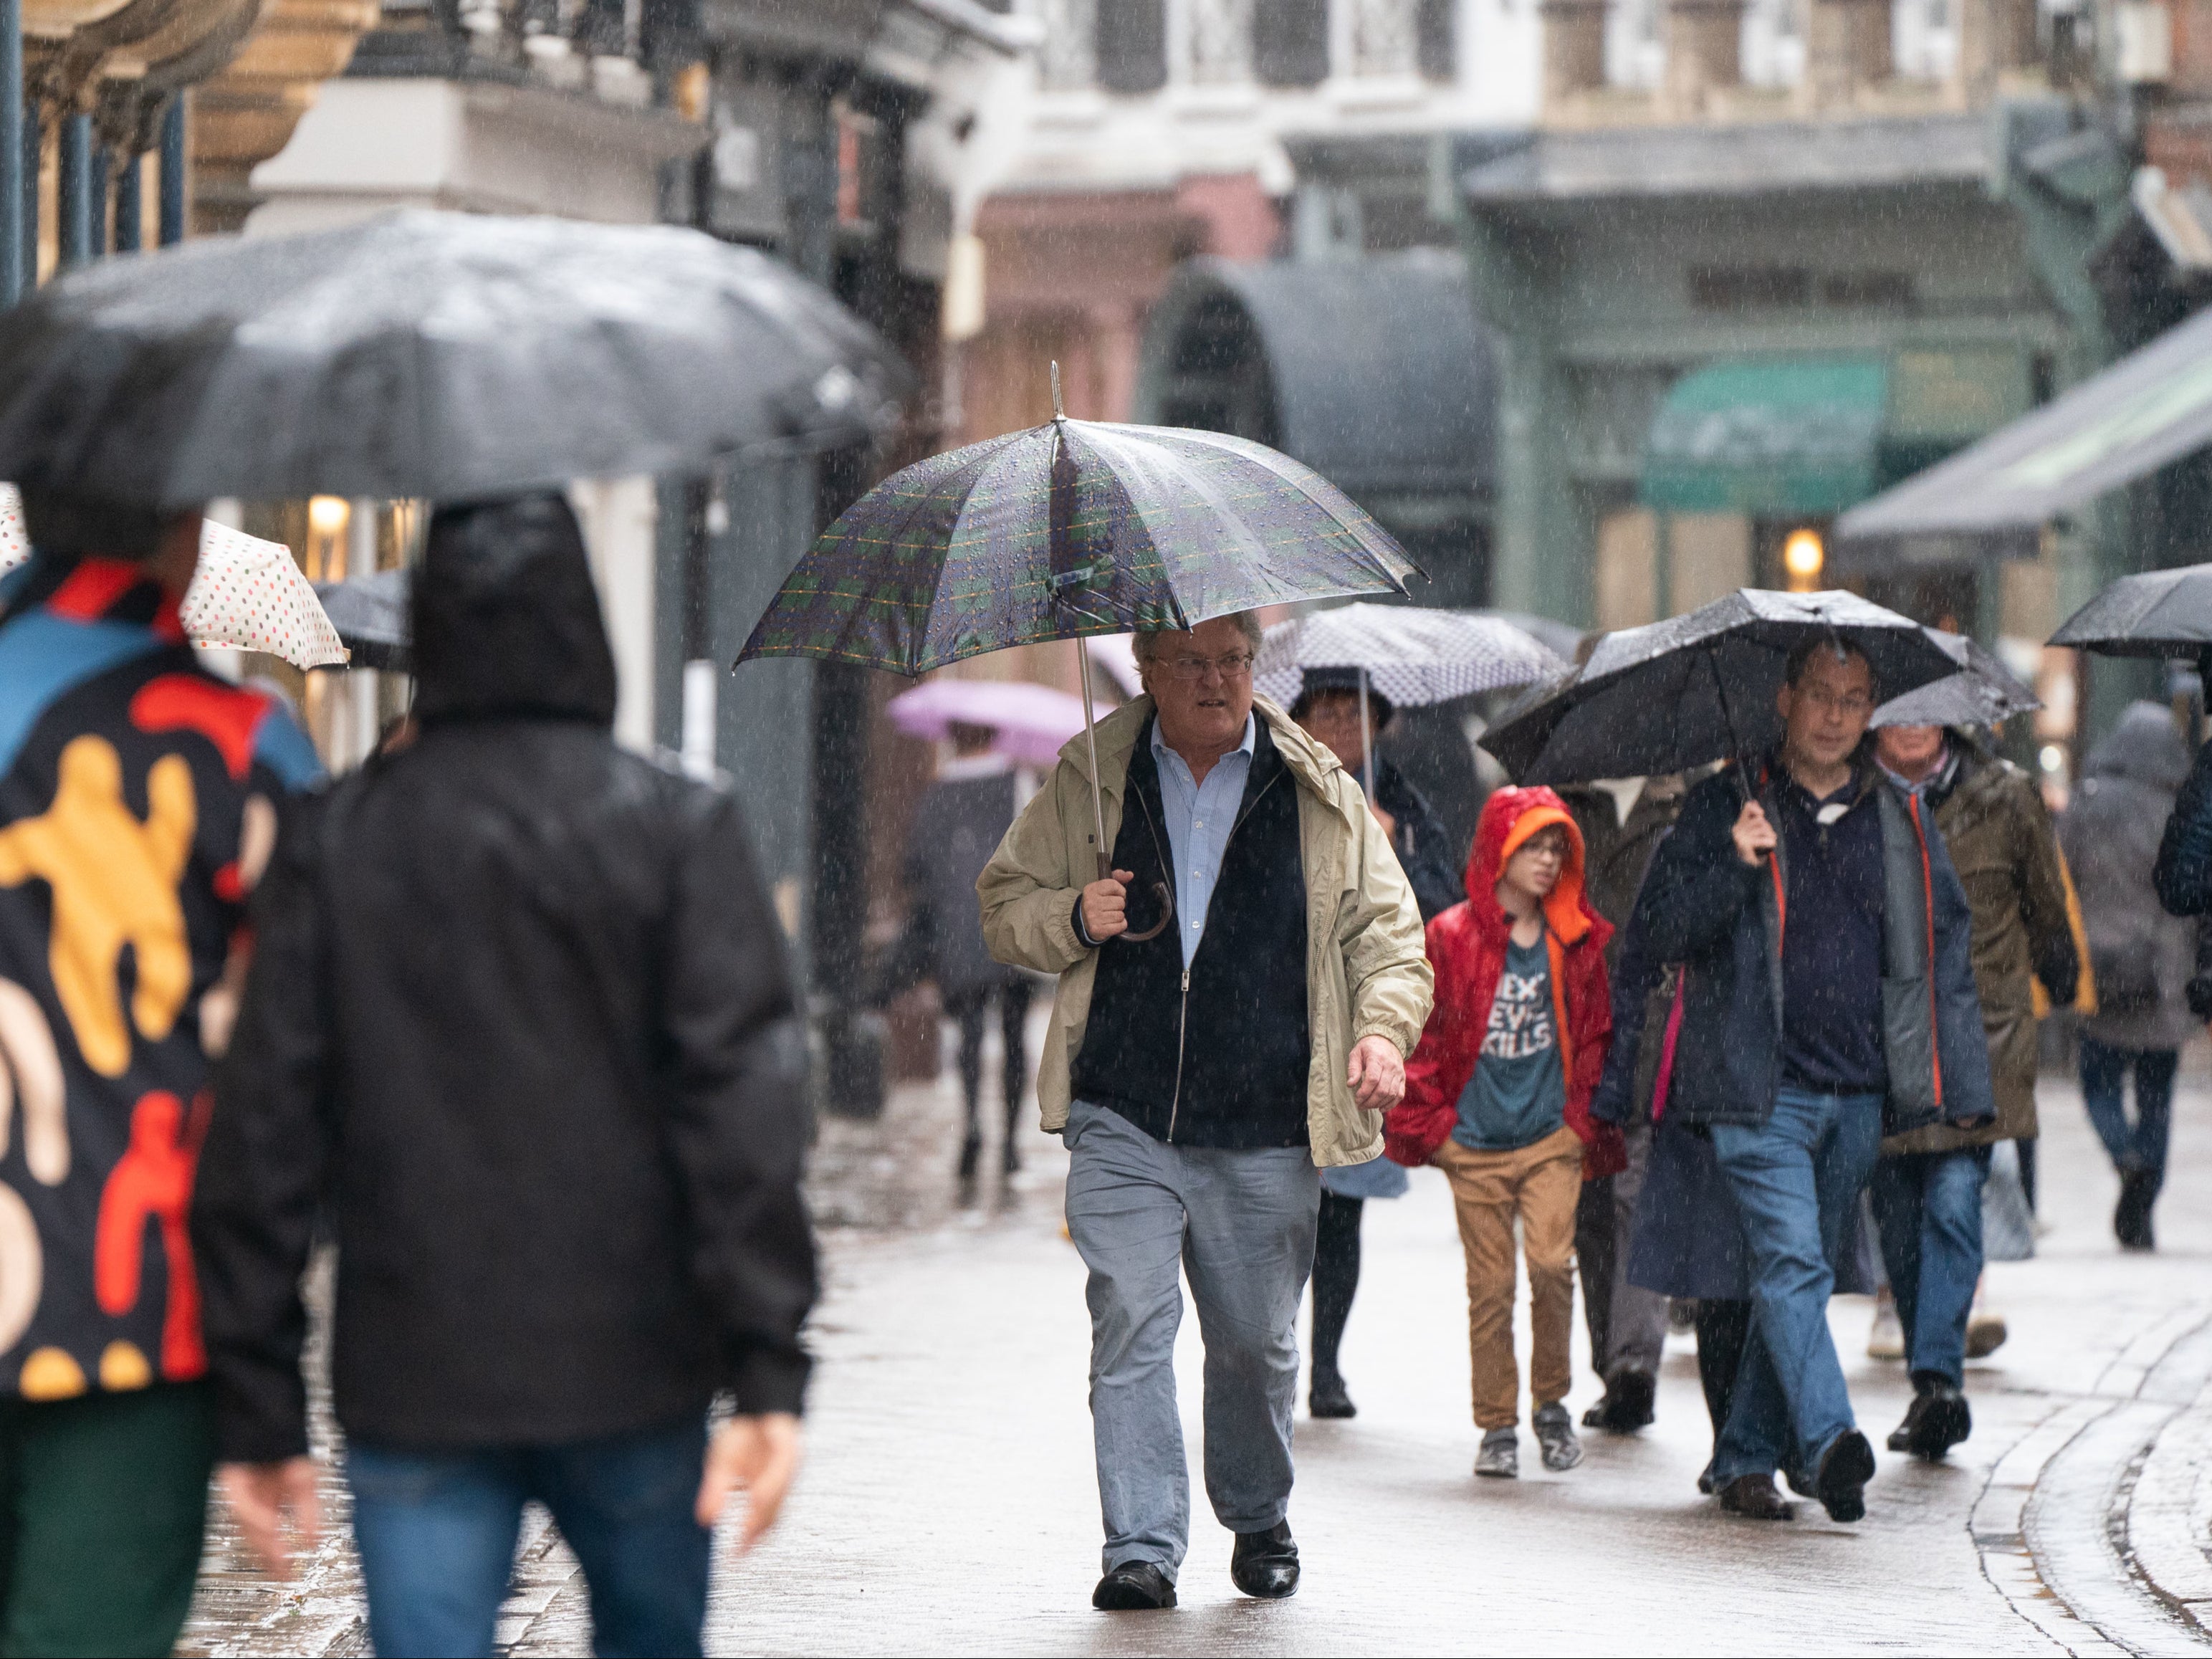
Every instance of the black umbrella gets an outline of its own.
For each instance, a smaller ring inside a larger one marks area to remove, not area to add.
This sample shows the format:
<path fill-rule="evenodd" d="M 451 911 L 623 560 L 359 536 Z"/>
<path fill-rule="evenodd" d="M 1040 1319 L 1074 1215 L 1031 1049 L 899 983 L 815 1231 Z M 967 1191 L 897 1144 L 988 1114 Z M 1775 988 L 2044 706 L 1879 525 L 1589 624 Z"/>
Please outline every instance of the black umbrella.
<path fill-rule="evenodd" d="M 318 583 L 314 586 L 325 611 L 351 654 L 350 666 L 411 672 L 410 572 L 399 568 L 343 581 Z"/>
<path fill-rule="evenodd" d="M 1808 638 L 1840 640 L 1866 654 L 1881 690 L 1897 695 L 1957 672 L 1958 664 L 1909 619 L 1845 592 L 1798 594 L 1746 588 L 1686 615 L 1605 635 L 1579 671 L 1536 689 L 1480 740 L 1520 783 L 1553 783 L 1669 773 L 1762 752 L 1779 739 L 1781 725 L 1775 702 L 1790 653 Z"/>
<path fill-rule="evenodd" d="M 555 486 L 570 478 L 704 470 L 719 458 L 759 445 L 824 447 L 864 441 L 885 423 L 910 378 L 889 346 L 820 289 L 767 256 L 688 229 L 407 210 L 338 230 L 265 241 L 218 238 L 93 265 L 51 284 L 0 317 L 0 478 L 129 501 L 183 507 L 222 495 L 272 500 L 315 494 L 463 500 Z"/>
<path fill-rule="evenodd" d="M 2113 582 L 2074 614 L 2050 639 L 2051 645 L 2080 647 L 2113 656 L 2195 659 L 2212 647 L 2212 562 L 2124 577 Z"/>
<path fill-rule="evenodd" d="M 2014 675 L 2000 659 L 1971 639 L 1943 630 L 1927 629 L 1929 636 L 1961 666 L 1960 671 L 1887 701 L 1876 709 L 1869 723 L 1872 727 L 1902 726 L 1996 726 L 2014 715 L 2043 707 L 2031 688 Z"/>

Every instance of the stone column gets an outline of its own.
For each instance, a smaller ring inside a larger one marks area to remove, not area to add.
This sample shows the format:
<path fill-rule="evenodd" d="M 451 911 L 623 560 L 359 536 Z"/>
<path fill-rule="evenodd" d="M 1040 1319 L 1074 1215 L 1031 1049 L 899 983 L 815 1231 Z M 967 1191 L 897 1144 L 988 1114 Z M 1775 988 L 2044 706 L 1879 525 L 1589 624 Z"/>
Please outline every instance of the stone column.
<path fill-rule="evenodd" d="M 1608 0 L 1541 0 L 1544 107 L 1549 111 L 1580 93 L 1602 86 L 1605 82 L 1604 46 Z"/>
<path fill-rule="evenodd" d="M 1814 110 L 1849 104 L 1857 90 L 1890 79 L 1894 74 L 1892 35 L 1892 0 L 1810 0 L 1803 97 Z"/>
<path fill-rule="evenodd" d="M 1747 0 L 1668 0 L 1664 21 L 1666 58 L 1664 94 L 1668 110 L 1677 118 L 1694 118 L 1705 111 L 1711 92 L 1740 85 L 1741 29 Z"/>

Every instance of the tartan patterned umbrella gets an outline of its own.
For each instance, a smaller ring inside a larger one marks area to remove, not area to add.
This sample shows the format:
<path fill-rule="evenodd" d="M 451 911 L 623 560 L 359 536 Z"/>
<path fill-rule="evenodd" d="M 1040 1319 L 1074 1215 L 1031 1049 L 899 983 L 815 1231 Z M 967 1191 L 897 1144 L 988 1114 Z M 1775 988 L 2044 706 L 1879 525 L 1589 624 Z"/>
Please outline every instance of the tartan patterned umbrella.
<path fill-rule="evenodd" d="M 1023 644 L 1140 629 L 1185 629 L 1209 618 L 1276 603 L 1395 590 L 1417 568 L 1392 538 L 1347 497 L 1309 469 L 1256 442 L 1207 431 L 1060 420 L 921 461 L 880 483 L 830 527 L 797 565 L 738 659 L 804 655 L 919 674 L 971 656 Z"/>
<path fill-rule="evenodd" d="M 738 657 L 808 656 L 914 674 L 1015 645 L 1143 630 L 1187 629 L 1213 617 L 1284 602 L 1395 590 L 1418 568 L 1385 531 L 1319 475 L 1263 445 L 1212 431 L 1072 421 L 1060 415 L 1057 364 L 1053 422 L 919 462 L 878 484 L 830 527 L 792 572 Z M 1087 653 L 1079 652 L 1101 881 L 1112 876 L 1099 790 Z M 1154 883 L 1163 916 L 1152 929 L 1117 936 L 1134 944 L 1158 935 L 1173 915 L 1170 889 Z"/>

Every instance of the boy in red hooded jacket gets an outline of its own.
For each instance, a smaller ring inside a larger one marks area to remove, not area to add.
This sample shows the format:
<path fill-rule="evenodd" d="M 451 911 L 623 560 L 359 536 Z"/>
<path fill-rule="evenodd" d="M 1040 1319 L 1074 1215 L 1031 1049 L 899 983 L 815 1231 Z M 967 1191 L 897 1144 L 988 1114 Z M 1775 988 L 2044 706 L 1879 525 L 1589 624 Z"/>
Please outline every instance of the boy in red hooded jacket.
<path fill-rule="evenodd" d="M 1475 1474 L 1510 1479 L 1517 1474 L 1518 1376 L 1512 1335 L 1516 1214 L 1520 1219 L 1531 1289 L 1533 1423 L 1547 1469 L 1567 1470 L 1581 1462 L 1582 1450 L 1563 1400 L 1570 1388 L 1574 1224 L 1582 1182 L 1618 1172 L 1625 1162 L 1618 1128 L 1591 1122 L 1587 1106 L 1604 1063 L 1612 1026 L 1603 948 L 1612 928 L 1584 900 L 1583 840 L 1565 804 L 1548 788 L 1501 788 L 1485 805 L 1466 873 L 1468 898 L 1429 922 L 1425 944 L 1437 981 L 1433 1010 L 1407 1068 L 1405 1099 L 1386 1118 L 1386 1151 L 1401 1164 L 1437 1164 L 1452 1183 L 1468 1267 L 1474 1419 L 1484 1436 Z"/>

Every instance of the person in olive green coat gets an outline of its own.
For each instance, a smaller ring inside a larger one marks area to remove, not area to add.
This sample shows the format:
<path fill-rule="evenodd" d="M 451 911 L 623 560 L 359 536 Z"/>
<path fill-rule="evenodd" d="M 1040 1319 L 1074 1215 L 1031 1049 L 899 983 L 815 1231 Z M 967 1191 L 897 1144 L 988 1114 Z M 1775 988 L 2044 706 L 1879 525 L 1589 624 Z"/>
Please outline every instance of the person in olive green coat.
<path fill-rule="evenodd" d="M 2034 1137 L 2037 1045 L 2032 980 L 2040 979 L 2055 1004 L 2072 1000 L 2078 966 L 2060 857 L 2047 811 L 2028 777 L 1958 731 L 1924 726 L 1891 726 L 1877 732 L 1876 757 L 1895 781 L 1929 809 L 1970 902 L 1972 957 L 1989 1053 L 1994 1116 L 1974 1127 L 1934 1126 L 1885 1139 L 1870 1189 L 1872 1206 L 1905 1339 L 1916 1398 L 1889 1446 L 1933 1461 L 1968 1434 L 1972 1417 L 1962 1389 L 1969 1319 L 1983 1265 L 1982 1194 L 1994 1143 Z"/>

